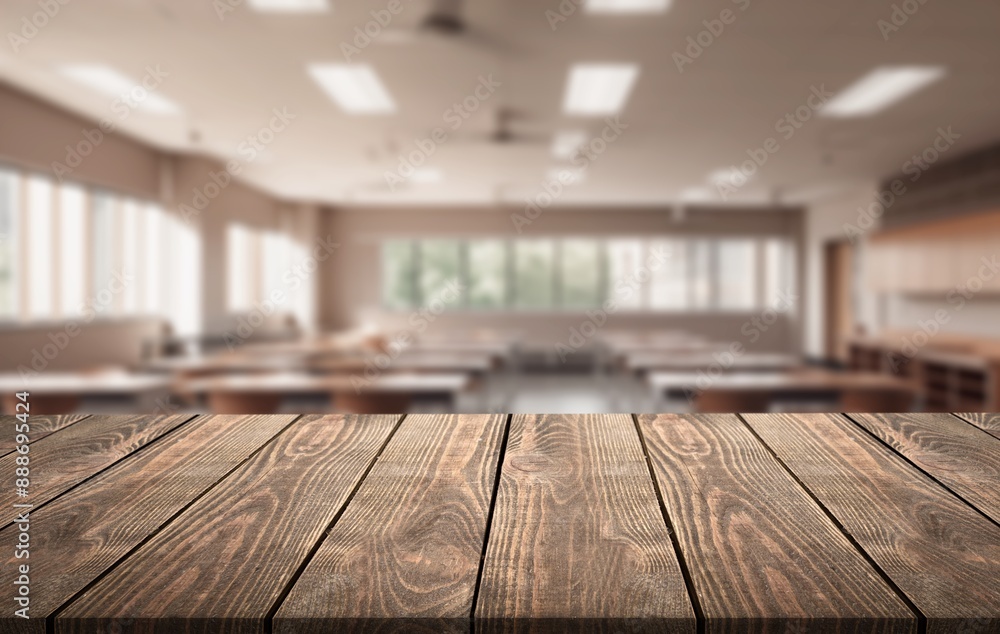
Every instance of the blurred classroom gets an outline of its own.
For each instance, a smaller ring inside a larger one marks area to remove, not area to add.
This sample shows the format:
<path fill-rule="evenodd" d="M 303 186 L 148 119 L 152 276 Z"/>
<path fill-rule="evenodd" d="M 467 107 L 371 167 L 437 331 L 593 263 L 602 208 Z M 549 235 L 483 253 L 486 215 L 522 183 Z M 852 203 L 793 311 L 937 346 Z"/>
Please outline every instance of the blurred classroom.
<path fill-rule="evenodd" d="M 101 0 L 68 4 L 9 0 L 0 19 L 9 44 L 0 49 L 0 404 L 8 414 L 27 390 L 35 413 L 186 412 L 544 412 L 987 411 L 1000 409 L 1000 45 L 997 4 L 961 0 L 945 3 L 704 3 L 691 0 L 457 1 L 226 0 L 215 3 Z"/>

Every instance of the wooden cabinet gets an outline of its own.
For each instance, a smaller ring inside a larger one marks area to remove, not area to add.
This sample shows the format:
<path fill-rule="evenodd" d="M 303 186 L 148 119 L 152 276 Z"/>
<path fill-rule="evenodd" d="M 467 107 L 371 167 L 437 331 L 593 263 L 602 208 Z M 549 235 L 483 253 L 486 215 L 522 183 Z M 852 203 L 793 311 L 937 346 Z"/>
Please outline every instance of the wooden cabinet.
<path fill-rule="evenodd" d="M 922 351 L 915 356 L 907 355 L 894 342 L 894 339 L 858 339 L 850 343 L 851 370 L 870 372 L 875 371 L 890 374 L 912 381 L 918 392 L 925 411 L 939 412 L 960 411 L 978 412 L 995 411 L 1000 407 L 1000 360 L 977 349 L 976 343 L 970 340 L 965 352 L 943 352 L 931 350 Z"/>
<path fill-rule="evenodd" d="M 982 286 L 978 293 L 1000 293 L 1000 275 L 984 268 L 984 261 L 1000 260 L 1000 214 L 993 213 L 925 224 L 914 227 L 879 233 L 872 237 L 868 247 L 868 288 L 874 292 L 887 293 L 945 295 L 955 289 L 966 287 L 971 283 L 978 289 L 981 281 Z M 983 279 L 982 272 L 987 272 L 990 279 Z"/>

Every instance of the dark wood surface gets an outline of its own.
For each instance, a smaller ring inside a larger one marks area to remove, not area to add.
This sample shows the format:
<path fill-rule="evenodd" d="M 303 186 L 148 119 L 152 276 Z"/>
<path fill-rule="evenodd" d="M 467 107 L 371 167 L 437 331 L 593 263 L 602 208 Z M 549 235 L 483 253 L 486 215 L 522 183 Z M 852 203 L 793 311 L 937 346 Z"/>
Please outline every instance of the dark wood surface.
<path fill-rule="evenodd" d="M 50 500 L 135 452 L 192 418 L 185 415 L 163 416 L 120 415 L 116 416 L 92 416 L 30 444 L 30 468 L 32 473 L 29 500 L 36 510 Z M 0 495 L 3 512 L 0 527 L 7 527 L 17 514 L 12 505 L 25 501 L 16 495 L 12 476 L 10 482 Z M 12 453 L 0 458 L 0 473 L 15 475 L 17 453 Z M 9 429 L 11 425 L 5 424 L 3 429 Z"/>
<path fill-rule="evenodd" d="M 956 415 L 986 431 L 995 437 L 1000 438 L 1000 414 L 994 413 L 964 413 Z"/>
<path fill-rule="evenodd" d="M 988 632 L 1000 628 L 1000 526 L 949 492 L 945 487 L 842 416 L 826 414 L 746 415 L 746 420 L 805 487 L 840 523 L 843 528 L 927 619 L 928 632 L 951 632 L 982 625 L 980 619 L 990 619 Z M 921 415 L 931 422 L 934 415 Z"/>
<path fill-rule="evenodd" d="M 1000 439 L 987 433 L 995 417 L 967 415 L 729 415 L 640 416 L 416 415 L 405 416 L 95 416 L 40 425 L 31 445 L 32 484 L 27 498 L 12 497 L 13 455 L 1 457 L 9 496 L 0 548 L 5 574 L 0 590 L 0 632 L 66 633 L 187 632 L 267 633 L 528 632 L 950 632 L 966 634 L 1000 631 L 1000 526 L 996 519 Z M 30 620 L 14 616 L 16 566 L 30 563 Z M 24 526 L 10 524 L 14 503 L 30 503 L 30 560 L 13 557 Z M 13 430 L 12 417 L 5 417 L 0 428 Z"/>
<path fill-rule="evenodd" d="M 1000 440 L 950 414 L 892 415 L 866 414 L 851 414 L 851 418 L 912 463 L 994 520 L 1000 524 L 1000 449 Z"/>
<path fill-rule="evenodd" d="M 809 631 L 823 630 L 823 624 L 836 622 L 840 632 L 871 632 L 876 622 L 892 623 L 885 631 L 910 632 L 916 628 L 916 617 L 787 471 L 735 414 L 687 416 L 667 415 L 638 417 L 661 493 L 686 561 L 691 561 L 690 572 L 709 631 L 728 631 L 732 618 L 742 621 L 746 632 L 769 632 L 771 615 L 781 614 L 796 618 Z M 740 571 L 740 584 L 732 583 L 733 571 Z"/>
<path fill-rule="evenodd" d="M 477 632 L 504 632 L 536 620 L 547 620 L 553 629 L 569 629 L 581 619 L 589 631 L 616 632 L 630 622 L 655 631 L 694 631 L 694 614 L 648 470 L 636 428 L 628 415 L 586 416 L 540 416 L 516 415 L 512 419 L 476 611 Z"/>
<path fill-rule="evenodd" d="M 439 416 L 411 417 L 403 422 L 345 512 L 323 543 L 275 616 L 274 632 L 279 634 L 328 632 L 330 620 L 338 623 L 338 632 L 364 632 L 376 629 L 379 620 L 400 619 L 399 627 L 386 627 L 378 631 L 410 631 L 409 619 L 418 619 L 429 632 L 462 632 L 468 627 L 506 420 L 506 416 Z"/>
<path fill-rule="evenodd" d="M 29 417 L 30 423 L 30 442 L 35 442 L 67 426 L 86 418 L 86 415 L 33 415 Z M 0 438 L 0 456 L 13 452 L 15 448 L 16 427 L 18 420 L 13 416 L 2 417 L 4 424 Z"/>

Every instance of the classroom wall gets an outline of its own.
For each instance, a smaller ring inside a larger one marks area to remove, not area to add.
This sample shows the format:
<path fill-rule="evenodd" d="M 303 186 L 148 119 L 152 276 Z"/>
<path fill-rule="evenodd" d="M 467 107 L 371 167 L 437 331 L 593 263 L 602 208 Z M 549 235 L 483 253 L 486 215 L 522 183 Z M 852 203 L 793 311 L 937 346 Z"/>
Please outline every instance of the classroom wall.
<path fill-rule="evenodd" d="M 321 326 L 328 329 L 357 327 L 375 323 L 407 329 L 409 314 L 388 314 L 381 310 L 381 274 L 380 241 L 391 237 L 450 236 L 462 237 L 599 236 L 644 237 L 658 235 L 718 235 L 748 236 L 787 235 L 801 246 L 803 237 L 803 213 L 800 209 L 716 210 L 692 211 L 680 222 L 666 209 L 593 208 L 558 209 L 544 213 L 519 234 L 509 216 L 523 210 L 443 208 L 403 209 L 341 208 L 324 213 L 323 226 L 342 246 L 323 269 L 319 294 Z M 609 322 L 608 328 L 684 329 L 723 341 L 739 341 L 759 351 L 799 351 L 802 343 L 801 312 L 797 307 L 795 315 L 783 317 L 753 344 L 740 331 L 752 314 L 707 314 L 617 313 Z M 489 328 L 518 331 L 532 346 L 554 348 L 555 344 L 568 338 L 572 327 L 579 327 L 586 316 L 581 310 L 531 313 L 504 311 L 487 313 L 461 312 L 442 315 L 427 330 L 445 333 L 456 329 Z"/>
<path fill-rule="evenodd" d="M 54 177 L 53 162 L 67 163 L 67 145 L 85 141 L 84 131 L 93 129 L 97 123 L 83 118 L 0 82 L 0 161 Z M 97 148 L 65 177 L 77 182 L 104 187 L 141 197 L 154 198 L 160 195 L 161 163 L 165 156 L 151 147 L 124 135 L 107 133 Z"/>

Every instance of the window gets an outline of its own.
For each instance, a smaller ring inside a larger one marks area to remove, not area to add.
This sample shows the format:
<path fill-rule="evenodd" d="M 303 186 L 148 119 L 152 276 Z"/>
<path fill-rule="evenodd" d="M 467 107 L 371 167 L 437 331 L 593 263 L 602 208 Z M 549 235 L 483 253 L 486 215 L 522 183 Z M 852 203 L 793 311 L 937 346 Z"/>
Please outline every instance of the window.
<path fill-rule="evenodd" d="M 716 305 L 722 310 L 743 311 L 754 310 L 757 305 L 757 242 L 748 240 L 725 240 L 717 243 L 717 256 L 718 278 Z"/>
<path fill-rule="evenodd" d="M 86 271 L 86 236 L 86 192 L 79 186 L 62 186 L 59 190 L 58 214 L 59 238 L 58 244 L 59 258 L 59 314 L 67 319 L 81 316 L 87 290 Z"/>
<path fill-rule="evenodd" d="M 246 226 L 239 224 L 230 224 L 227 230 L 227 292 L 228 296 L 227 305 L 229 312 L 242 312 L 252 309 L 254 295 L 253 282 L 256 276 L 252 272 L 254 256 L 253 251 L 254 236 Z"/>
<path fill-rule="evenodd" d="M 589 308 L 603 303 L 603 259 L 599 243 L 595 240 L 567 240 L 561 242 L 559 278 L 561 282 L 561 290 L 560 305 L 569 308 Z"/>
<path fill-rule="evenodd" d="M 26 216 L 28 255 L 28 270 L 30 283 L 27 288 L 28 306 L 28 316 L 33 319 L 48 319 L 53 317 L 55 304 L 54 291 L 54 280 L 55 272 L 53 264 L 55 253 L 53 246 L 54 229 L 53 216 L 53 187 L 50 181 L 41 177 L 33 176 L 27 180 L 27 212 Z"/>
<path fill-rule="evenodd" d="M 17 316 L 19 308 L 19 289 L 16 275 L 19 253 L 17 248 L 19 241 L 19 216 L 17 212 L 19 207 L 19 177 L 18 173 L 0 171 L 0 319 L 9 319 Z"/>
<path fill-rule="evenodd" d="M 514 248 L 514 304 L 516 308 L 537 309 L 551 308 L 554 304 L 554 295 L 555 285 L 553 279 L 555 256 L 555 243 L 550 240 L 523 240 L 515 243 Z"/>
<path fill-rule="evenodd" d="M 507 301 L 507 244 L 500 240 L 478 240 L 467 243 L 468 273 L 466 294 L 468 306 L 472 308 L 484 309 L 504 307 Z"/>
<path fill-rule="evenodd" d="M 444 292 L 449 287 L 460 281 L 460 274 L 462 269 L 460 243 L 453 240 L 431 240 L 420 243 L 420 268 L 419 305 L 428 305 L 433 299 L 445 297 Z"/>
<path fill-rule="evenodd" d="M 391 241 L 383 244 L 383 301 L 385 306 L 394 309 L 401 309 L 417 305 L 416 278 L 416 243 L 409 241 Z"/>
<path fill-rule="evenodd" d="M 123 197 L 111 191 L 93 191 L 73 183 L 57 183 L 43 175 L 0 170 L 0 319 L 22 318 L 31 320 L 92 319 L 95 315 L 110 316 L 148 315 L 168 318 L 178 332 L 192 334 L 200 330 L 201 247 L 198 231 L 156 204 Z M 170 253 L 170 266 L 161 262 Z"/>
<path fill-rule="evenodd" d="M 758 311 L 774 305 L 778 290 L 789 290 L 794 283 L 795 253 L 791 242 L 784 238 L 738 238 L 718 239 L 677 237 L 652 239 L 620 238 L 605 240 L 579 238 L 502 240 L 497 239 L 404 241 L 393 240 L 382 243 L 383 305 L 390 310 L 410 310 L 427 302 L 448 280 L 463 280 L 465 291 L 461 302 L 452 308 L 476 310 L 574 310 L 598 307 L 610 300 L 619 310 L 669 312 L 714 311 Z"/>
<path fill-rule="evenodd" d="M 680 240 L 657 240 L 650 243 L 651 280 L 650 285 L 650 307 L 655 310 L 672 311 L 683 311 L 688 309 L 691 303 L 691 294 L 688 289 L 688 272 L 687 251 L 685 243 Z"/>

